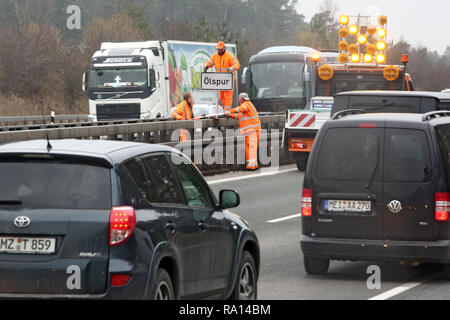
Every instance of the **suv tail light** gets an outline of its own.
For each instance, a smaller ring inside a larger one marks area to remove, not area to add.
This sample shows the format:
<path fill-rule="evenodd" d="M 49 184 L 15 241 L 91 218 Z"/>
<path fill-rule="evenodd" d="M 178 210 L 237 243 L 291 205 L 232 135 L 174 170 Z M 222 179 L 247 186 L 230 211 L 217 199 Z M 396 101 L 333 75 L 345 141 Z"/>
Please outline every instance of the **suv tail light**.
<path fill-rule="evenodd" d="M 136 223 L 136 217 L 135 212 L 133 207 L 124 206 L 126 207 L 113 207 L 110 214 L 109 235 L 109 246 L 117 246 L 125 242 L 132 234 L 134 230 Z"/>
<path fill-rule="evenodd" d="M 305 188 L 302 193 L 301 210 L 302 217 L 303 216 L 308 217 L 312 215 L 312 189 L 309 189 Z"/>
<path fill-rule="evenodd" d="M 435 194 L 435 219 L 438 221 L 448 221 L 449 219 L 450 205 L 450 193 L 446 192 L 440 192 Z"/>

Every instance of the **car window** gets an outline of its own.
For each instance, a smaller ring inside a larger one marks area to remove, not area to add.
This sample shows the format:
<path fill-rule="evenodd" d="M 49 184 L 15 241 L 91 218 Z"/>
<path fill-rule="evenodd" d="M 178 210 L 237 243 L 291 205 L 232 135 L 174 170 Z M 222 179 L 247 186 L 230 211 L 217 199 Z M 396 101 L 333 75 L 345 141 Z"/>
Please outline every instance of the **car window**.
<path fill-rule="evenodd" d="M 366 181 L 370 179 L 377 168 L 379 154 L 381 129 L 374 129 L 370 128 L 362 130 L 357 128 L 334 128 L 328 130 L 325 135 L 320 146 L 316 170 L 316 175 L 319 179 L 326 180 L 357 181 Z"/>
<path fill-rule="evenodd" d="M 399 129 L 386 129 L 386 143 L 385 169 L 384 178 L 385 182 L 424 182 L 427 176 L 426 171 L 431 170 L 429 158 L 429 151 L 426 134 L 422 130 Z"/>
<path fill-rule="evenodd" d="M 179 204 L 186 204 L 181 191 L 178 186 L 177 180 L 167 159 L 164 155 L 158 155 L 156 156 L 150 156 L 143 159 L 149 178 L 147 189 L 147 198 L 152 203 Z"/>
<path fill-rule="evenodd" d="M 111 174 L 108 168 L 93 165 L 54 160 L 20 159 L 16 161 L 0 161 L 0 192 L 2 200 L 20 200 L 25 208 L 85 209 L 111 209 Z"/>
<path fill-rule="evenodd" d="M 212 208 L 213 204 L 209 190 L 207 185 L 201 176 L 197 171 L 192 164 L 190 164 L 187 160 L 177 157 L 175 162 L 173 161 L 176 172 L 180 180 L 181 185 L 186 197 L 189 206 L 195 207 L 208 208 Z"/>
<path fill-rule="evenodd" d="M 144 168 L 142 164 L 139 159 L 134 158 L 129 160 L 124 163 L 125 167 L 128 171 L 134 181 L 136 187 L 138 187 L 139 192 L 142 197 L 150 202 L 149 193 L 147 179 Z"/>

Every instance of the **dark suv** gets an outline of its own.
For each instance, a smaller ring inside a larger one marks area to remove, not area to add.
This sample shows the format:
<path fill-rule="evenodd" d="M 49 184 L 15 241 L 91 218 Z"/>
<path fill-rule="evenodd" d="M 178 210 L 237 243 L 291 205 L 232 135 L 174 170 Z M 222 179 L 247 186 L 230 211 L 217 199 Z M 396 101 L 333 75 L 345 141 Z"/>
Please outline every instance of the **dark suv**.
<path fill-rule="evenodd" d="M 425 113 L 440 110 L 450 110 L 450 94 L 446 93 L 425 91 L 385 91 L 381 90 L 377 91 L 359 91 L 343 92 L 335 95 L 333 106 L 331 112 L 331 116 L 341 111 L 352 109 L 362 109 L 371 112 L 406 113 Z"/>
<path fill-rule="evenodd" d="M 337 114 L 321 128 L 311 154 L 305 174 L 302 199 L 302 232 L 301 247 L 306 271 L 311 274 L 323 274 L 327 272 L 330 260 L 371 260 L 414 262 L 450 263 L 450 223 L 449 219 L 450 205 L 450 111 L 437 111 L 425 114 L 364 114 L 348 116 L 344 113 Z"/>
<path fill-rule="evenodd" d="M 240 201 L 238 193 L 228 190 L 221 191 L 219 203 L 195 166 L 178 150 L 158 145 L 110 141 L 56 140 L 47 148 L 47 141 L 37 140 L 0 146 L 0 297 L 147 299 L 194 299 L 211 298 L 256 299 L 260 255 L 257 237 L 244 220 L 226 209 L 238 206 Z"/>

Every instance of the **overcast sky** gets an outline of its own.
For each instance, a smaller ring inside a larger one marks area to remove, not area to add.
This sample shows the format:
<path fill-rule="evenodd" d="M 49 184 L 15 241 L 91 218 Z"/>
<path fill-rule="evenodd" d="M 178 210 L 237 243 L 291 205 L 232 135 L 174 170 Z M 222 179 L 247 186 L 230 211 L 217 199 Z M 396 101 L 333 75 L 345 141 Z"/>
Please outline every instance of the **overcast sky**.
<path fill-rule="evenodd" d="M 337 18 L 341 14 L 346 14 L 350 16 L 363 15 L 374 15 L 385 14 L 388 18 L 388 41 L 393 40 L 397 42 L 401 37 L 409 43 L 415 46 L 421 45 L 426 47 L 430 50 L 435 50 L 442 54 L 450 43 L 450 1 L 446 0 L 342 0 L 334 0 L 337 7 Z M 304 15 L 309 23 L 312 16 L 319 11 L 322 0 L 300 0 L 297 8 L 298 12 Z"/>

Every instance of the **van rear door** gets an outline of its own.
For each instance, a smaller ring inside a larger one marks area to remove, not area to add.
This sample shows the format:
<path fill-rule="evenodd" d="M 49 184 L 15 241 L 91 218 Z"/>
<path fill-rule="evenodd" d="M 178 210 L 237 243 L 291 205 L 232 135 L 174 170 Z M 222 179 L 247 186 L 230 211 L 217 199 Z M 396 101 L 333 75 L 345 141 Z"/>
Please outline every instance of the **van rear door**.
<path fill-rule="evenodd" d="M 328 128 L 319 142 L 319 152 L 315 154 L 312 182 L 313 198 L 313 210 L 311 219 L 304 219 L 304 233 L 314 237 L 337 238 L 343 237 L 353 239 L 380 239 L 382 219 L 379 211 L 382 197 L 383 143 L 384 121 L 377 121 L 377 123 L 368 124 L 348 123 L 343 127 Z"/>
<path fill-rule="evenodd" d="M 383 224 L 382 234 L 383 240 L 433 241 L 437 240 L 437 226 L 434 216 L 435 187 L 432 181 L 432 170 L 430 148 L 432 144 L 426 131 L 417 129 L 393 128 L 386 128 L 385 136 L 384 171 L 383 177 L 384 181 L 383 202 L 382 210 Z"/>

